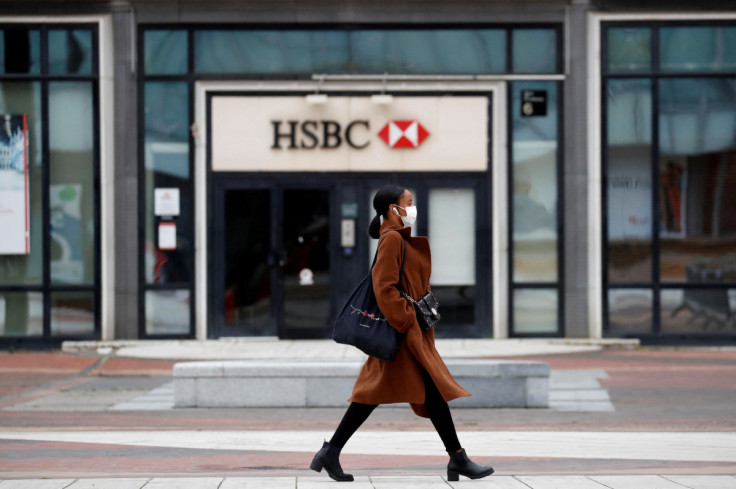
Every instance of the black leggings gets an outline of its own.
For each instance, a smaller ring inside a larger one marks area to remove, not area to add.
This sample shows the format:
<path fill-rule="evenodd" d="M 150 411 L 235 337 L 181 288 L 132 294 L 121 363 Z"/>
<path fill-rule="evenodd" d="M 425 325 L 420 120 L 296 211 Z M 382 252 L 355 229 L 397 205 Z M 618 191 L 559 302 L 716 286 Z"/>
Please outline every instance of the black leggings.
<path fill-rule="evenodd" d="M 425 387 L 425 404 L 430 418 L 445 447 L 448 452 L 455 452 L 461 449 L 448 404 L 442 397 L 436 386 L 427 372 L 422 370 Z M 331 440 L 330 444 L 342 449 L 349 439 L 370 415 L 377 406 L 353 402 L 351 403 Z"/>

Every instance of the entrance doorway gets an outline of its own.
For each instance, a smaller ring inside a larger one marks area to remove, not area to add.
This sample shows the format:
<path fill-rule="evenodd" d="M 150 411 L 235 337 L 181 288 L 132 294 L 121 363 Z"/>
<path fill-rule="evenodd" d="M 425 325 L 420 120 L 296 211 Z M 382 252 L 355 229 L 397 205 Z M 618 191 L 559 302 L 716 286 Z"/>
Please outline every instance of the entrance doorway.
<path fill-rule="evenodd" d="M 215 294 L 215 323 L 218 336 L 278 336 L 282 338 L 325 338 L 331 329 L 330 318 L 331 309 L 330 190 L 309 188 L 284 188 L 276 185 L 265 188 L 242 187 L 223 189 L 219 196 L 222 212 L 218 213 L 218 229 L 222 234 L 216 256 Z"/>

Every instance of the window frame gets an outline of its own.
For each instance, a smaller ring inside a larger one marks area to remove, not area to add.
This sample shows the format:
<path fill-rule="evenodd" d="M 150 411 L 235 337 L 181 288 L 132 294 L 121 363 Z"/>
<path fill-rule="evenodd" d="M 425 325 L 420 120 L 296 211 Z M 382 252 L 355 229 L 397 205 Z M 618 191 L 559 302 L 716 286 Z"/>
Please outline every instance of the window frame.
<path fill-rule="evenodd" d="M 0 73 L 0 82 L 36 82 L 40 84 L 41 94 L 41 136 L 42 234 L 42 277 L 39 285 L 0 285 L 0 292 L 41 292 L 43 300 L 43 331 L 41 336 L 0 336 L 0 345 L 51 346 L 67 340 L 99 340 L 101 336 L 102 301 L 101 240 L 101 180 L 100 87 L 100 39 L 99 24 L 94 22 L 44 23 L 38 22 L 20 23 L 0 23 L 0 31 L 9 28 L 16 30 L 38 30 L 40 34 L 40 73 L 16 74 Z M 93 166 L 93 220 L 95 228 L 93 242 L 94 255 L 93 262 L 94 270 L 92 283 L 80 285 L 53 283 L 51 277 L 50 194 L 49 101 L 49 84 L 57 82 L 89 82 L 92 88 Z M 50 30 L 89 30 L 92 36 L 91 69 L 90 74 L 77 74 L 49 73 L 48 46 L 48 35 Z M 51 295 L 58 292 L 84 292 L 93 294 L 94 320 L 92 334 L 51 335 Z"/>

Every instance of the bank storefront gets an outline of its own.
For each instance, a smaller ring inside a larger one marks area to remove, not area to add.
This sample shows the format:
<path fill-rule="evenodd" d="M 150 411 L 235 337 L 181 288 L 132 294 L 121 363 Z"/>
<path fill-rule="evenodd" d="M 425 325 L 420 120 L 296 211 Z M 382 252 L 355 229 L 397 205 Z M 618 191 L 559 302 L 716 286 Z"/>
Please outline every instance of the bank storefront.
<path fill-rule="evenodd" d="M 44 18 L 6 14 L 0 18 L 0 103 L 10 146 L 14 133 L 28 146 L 22 159 L 0 151 L 1 218 L 7 231 L 0 241 L 0 343 L 53 345 L 64 339 L 140 339 L 245 337 L 328 338 L 335 315 L 351 289 L 368 270 L 377 243 L 366 236 L 374 191 L 387 182 L 412 189 L 420 215 L 413 233 L 429 236 L 433 255 L 432 285 L 443 309 L 439 337 L 635 337 L 648 341 L 729 342 L 736 339 L 736 249 L 730 159 L 736 140 L 736 13 L 600 13 L 589 5 L 544 1 L 538 13 L 477 11 L 461 2 L 448 26 L 442 6 L 427 9 L 420 22 L 399 13 L 391 22 L 364 16 L 362 22 L 339 22 L 314 11 L 315 22 L 285 20 L 291 7 L 262 16 L 236 7 L 205 15 L 205 3 L 191 2 L 176 11 L 142 2 L 115 9 L 100 1 L 98 13 L 71 13 L 37 1 L 50 11 Z"/>

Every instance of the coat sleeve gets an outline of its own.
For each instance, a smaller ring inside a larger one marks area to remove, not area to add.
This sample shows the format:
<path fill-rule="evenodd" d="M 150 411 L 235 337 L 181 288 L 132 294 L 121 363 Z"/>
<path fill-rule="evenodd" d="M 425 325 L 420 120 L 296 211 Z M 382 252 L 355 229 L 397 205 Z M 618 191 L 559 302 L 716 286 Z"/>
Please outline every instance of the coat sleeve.
<path fill-rule="evenodd" d="M 398 233 L 390 232 L 382 236 L 379 241 L 376 263 L 372 271 L 373 288 L 379 308 L 391 326 L 403 334 L 407 332 L 416 321 L 416 315 L 413 306 L 403 297 L 395 286 L 398 281 L 403 253 L 403 239 Z"/>

